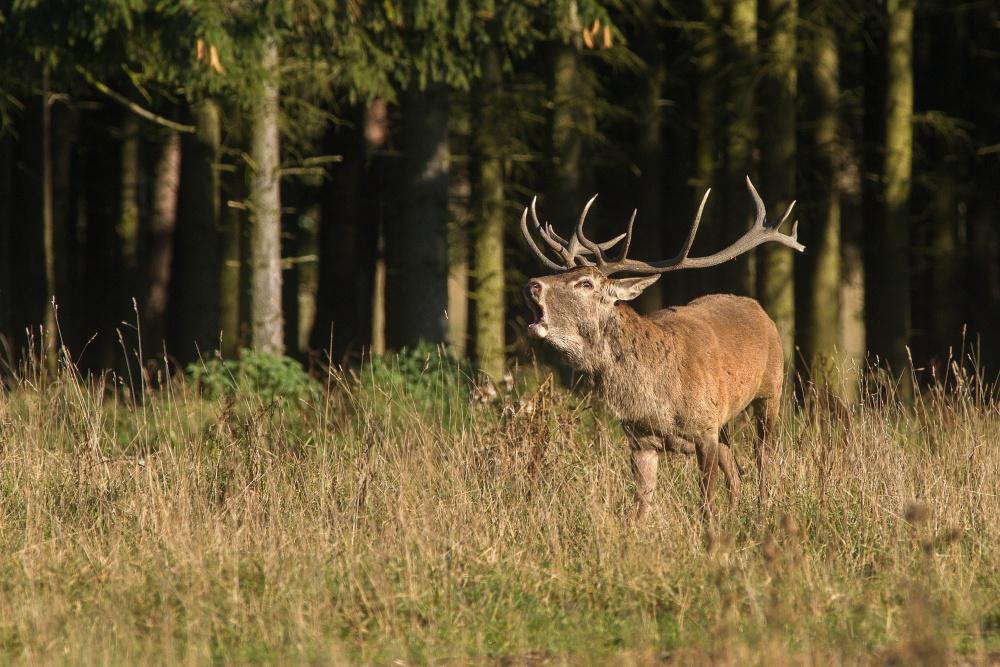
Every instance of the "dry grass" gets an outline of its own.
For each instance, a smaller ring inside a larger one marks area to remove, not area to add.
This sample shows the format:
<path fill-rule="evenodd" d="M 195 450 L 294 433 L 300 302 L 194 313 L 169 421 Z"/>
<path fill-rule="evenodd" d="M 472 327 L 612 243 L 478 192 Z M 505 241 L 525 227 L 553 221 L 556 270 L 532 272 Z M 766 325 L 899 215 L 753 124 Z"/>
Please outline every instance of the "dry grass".
<path fill-rule="evenodd" d="M 623 441 L 615 427 L 585 401 L 545 384 L 479 408 L 444 388 L 437 402 L 339 377 L 314 402 L 268 405 L 249 393 L 220 403 L 199 399 L 187 384 L 172 384 L 134 403 L 65 369 L 54 379 L 28 369 L 0 391 L 0 662 L 63 663 L 286 662 L 400 664 L 436 662 L 699 664 L 976 664 L 996 661 L 1000 646 L 1000 416 L 996 403 L 967 388 L 927 393 L 912 412 L 890 404 L 831 411 L 816 406 L 786 411 L 776 454 L 776 482 L 769 505 L 760 513 L 750 497 L 731 510 L 722 499 L 718 535 L 706 553 L 698 518 L 694 457 L 665 460 L 653 519 L 638 528 L 626 521 L 632 490 Z M 750 437 L 739 429 L 734 442 L 747 490 L 755 487 Z"/>

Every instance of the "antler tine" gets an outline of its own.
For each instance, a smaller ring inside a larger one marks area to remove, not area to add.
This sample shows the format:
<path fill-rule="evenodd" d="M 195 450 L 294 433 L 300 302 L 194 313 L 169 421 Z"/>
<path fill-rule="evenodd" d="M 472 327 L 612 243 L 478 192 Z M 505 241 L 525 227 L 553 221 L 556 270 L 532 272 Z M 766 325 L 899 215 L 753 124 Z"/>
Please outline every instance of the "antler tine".
<path fill-rule="evenodd" d="M 550 223 L 546 223 L 545 227 L 548 235 L 560 243 L 564 245 L 568 244 L 568 241 L 559 235 L 554 229 Z"/>
<path fill-rule="evenodd" d="M 591 266 L 595 264 L 582 255 L 592 254 L 582 247 L 575 235 L 571 236 L 569 240 L 564 239 L 555 232 L 550 223 L 542 224 L 537 213 L 537 195 L 525 209 L 521 222 L 522 232 L 535 254 L 540 257 L 547 268 L 558 271 L 565 271 L 580 266 Z M 559 256 L 562 264 L 551 261 L 536 243 L 528 229 L 527 215 L 530 211 L 533 225 L 538 234 L 549 248 Z M 599 244 L 602 250 L 619 241 L 623 237 L 618 237 L 608 244 Z"/>
<path fill-rule="evenodd" d="M 694 220 L 685 242 L 677 256 L 681 262 L 687 259 L 689 253 L 694 242 L 707 201 L 711 192 L 711 188 L 708 188 L 702 198 Z"/>
<path fill-rule="evenodd" d="M 604 266 L 606 262 L 601 246 L 587 239 L 583 231 L 585 221 L 590 209 L 598 195 L 596 193 L 585 205 L 579 217 L 575 233 L 575 237 L 583 247 L 590 251 L 595 257 L 598 268 Z"/>
<path fill-rule="evenodd" d="M 529 210 L 527 206 L 522 214 L 521 223 L 521 231 L 529 246 L 544 265 L 551 270 L 556 271 L 565 271 L 568 267 L 561 266 L 548 258 L 537 245 L 531 235 L 528 228 L 527 221 Z"/>
<path fill-rule="evenodd" d="M 633 228 L 637 215 L 637 209 L 633 209 L 627 228 L 625 235 L 625 242 L 621 253 L 618 260 L 620 262 L 626 259 L 632 240 Z"/>
<path fill-rule="evenodd" d="M 622 239 L 626 238 L 626 234 L 624 233 L 619 235 L 608 241 L 601 243 L 597 243 L 598 247 L 605 251 L 610 249 L 620 242 Z"/>
<path fill-rule="evenodd" d="M 791 205 L 777 225 L 766 225 L 766 211 L 763 201 L 757 192 L 751 181 L 747 177 L 746 184 L 756 207 L 756 217 L 754 223 L 746 233 L 726 248 L 708 256 L 690 258 L 689 254 L 695 238 L 711 190 L 706 191 L 703 197 L 685 243 L 677 255 L 671 259 L 649 262 L 628 259 L 624 256 L 615 262 L 599 264 L 598 268 L 606 274 L 610 274 L 625 271 L 637 274 L 648 275 L 683 269 L 705 268 L 721 264 L 768 242 L 776 242 L 798 251 L 804 251 L 804 246 L 797 241 L 797 222 L 793 227 L 791 235 L 782 234 L 777 228 L 791 214 Z"/>
<path fill-rule="evenodd" d="M 689 257 L 711 190 L 706 190 L 684 243 L 677 255 L 671 259 L 648 262 L 628 259 L 637 211 L 633 211 L 625 234 L 603 243 L 596 243 L 585 237 L 584 226 L 590 209 L 597 198 L 596 193 L 585 205 L 579 217 L 574 234 L 567 240 L 556 234 L 551 225 L 540 225 L 535 208 L 535 200 L 524 211 L 521 222 L 522 232 L 534 252 L 548 268 L 557 271 L 565 271 L 580 266 L 595 266 L 606 275 L 624 271 L 644 275 L 648 275 L 683 269 L 706 268 L 726 262 L 767 242 L 776 242 L 800 252 L 806 248 L 797 240 L 798 221 L 795 221 L 790 235 L 782 234 L 778 229 L 790 216 L 795 204 L 793 200 L 777 224 L 767 225 L 766 210 L 762 199 L 748 176 L 745 182 L 756 209 L 755 221 L 749 230 L 725 249 L 704 257 Z M 549 259 L 536 244 L 528 229 L 527 218 L 530 210 L 537 230 L 550 249 L 559 254 L 565 265 L 560 265 Z M 625 242 L 619 258 L 609 262 L 604 254 L 624 238 Z M 593 254 L 595 261 L 591 262 L 582 255 Z"/>
<path fill-rule="evenodd" d="M 609 250 L 620 242 L 627 236 L 624 232 L 608 241 L 596 244 L 604 251 Z M 561 243 L 565 244 L 569 243 L 555 232 L 550 224 L 546 225 L 548 235 Z M 592 254 L 590 250 L 584 248 L 581 254 Z"/>
<path fill-rule="evenodd" d="M 549 247 L 558 254 L 565 261 L 572 261 L 574 265 L 591 266 L 595 265 L 584 256 L 593 256 L 594 252 L 586 247 L 582 247 L 575 234 L 571 235 L 568 240 L 558 234 L 550 223 L 541 224 L 536 211 L 537 196 L 531 202 L 531 211 L 536 229 Z M 605 242 L 595 244 L 603 251 L 607 251 L 619 243 L 627 236 L 623 233 Z"/>
<path fill-rule="evenodd" d="M 746 184 L 755 204 L 756 215 L 753 227 L 763 227 L 766 219 L 766 209 L 763 201 L 750 179 L 749 175 L 745 175 Z"/>
<path fill-rule="evenodd" d="M 797 200 L 793 200 L 788 207 L 783 215 L 774 227 L 775 229 L 780 228 L 790 215 L 795 205 Z"/>
<path fill-rule="evenodd" d="M 551 226 L 547 224 L 543 227 L 538 217 L 536 209 L 537 195 L 532 198 L 530 206 L 530 211 L 535 229 L 548 246 L 551 249 L 562 257 L 564 261 L 568 261 L 565 253 L 566 249 L 564 242 L 560 243 L 557 239 L 553 238 L 548 232 L 551 230 Z"/>

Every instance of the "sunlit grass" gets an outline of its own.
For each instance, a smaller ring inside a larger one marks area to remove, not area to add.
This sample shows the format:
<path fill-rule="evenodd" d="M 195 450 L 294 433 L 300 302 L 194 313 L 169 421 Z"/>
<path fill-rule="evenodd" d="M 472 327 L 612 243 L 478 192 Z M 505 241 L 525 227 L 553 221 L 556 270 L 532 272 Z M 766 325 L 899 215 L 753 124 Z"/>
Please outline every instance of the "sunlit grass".
<path fill-rule="evenodd" d="M 521 372 L 517 388 L 484 405 L 446 379 L 435 403 L 435 385 L 421 384 L 413 395 L 389 375 L 330 376 L 319 394 L 291 402 L 265 401 L 247 390 L 217 401 L 202 400 L 190 384 L 176 382 L 130 399 L 124 382 L 83 380 L 67 365 L 53 378 L 36 368 L 21 370 L 0 394 L 0 662 L 230 662 L 403 663 L 480 661 L 765 664 L 986 662 L 1000 655 L 1000 411 L 974 377 L 925 393 L 912 410 L 871 401 L 833 411 L 813 400 L 785 411 L 778 441 L 770 502 L 757 510 L 750 429 L 737 429 L 733 440 L 748 497 L 731 509 L 721 493 L 719 525 L 709 551 L 702 540 L 694 458 L 669 457 L 662 466 L 653 518 L 639 527 L 629 522 L 632 488 L 625 445 L 616 425 L 585 399 Z"/>

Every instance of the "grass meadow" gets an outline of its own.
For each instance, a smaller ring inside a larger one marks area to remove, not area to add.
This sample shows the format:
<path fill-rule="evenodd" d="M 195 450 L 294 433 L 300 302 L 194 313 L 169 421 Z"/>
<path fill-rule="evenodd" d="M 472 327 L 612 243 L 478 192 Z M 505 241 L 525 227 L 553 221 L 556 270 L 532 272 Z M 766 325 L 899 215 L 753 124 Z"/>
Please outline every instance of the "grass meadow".
<path fill-rule="evenodd" d="M 671 665 L 996 664 L 1000 658 L 1000 411 L 995 397 L 973 373 L 957 373 L 904 409 L 892 400 L 865 400 L 847 408 L 811 398 L 785 409 L 775 448 L 770 500 L 758 510 L 750 425 L 737 424 L 732 437 L 744 484 L 743 502 L 730 508 L 720 482 L 718 528 L 706 549 L 699 516 L 695 457 L 667 456 L 661 465 L 655 512 L 640 526 L 629 521 L 633 490 L 626 446 L 618 427 L 586 394 L 559 388 L 543 371 L 522 368 L 491 402 L 463 379 L 461 369 L 430 359 L 368 364 L 355 373 L 329 375 L 299 392 L 264 392 L 239 381 L 212 397 L 191 379 L 174 379 L 153 389 L 111 376 L 83 379 L 68 362 L 52 373 L 32 363 L 10 374 L 0 394 L 0 663 L 65 664 L 305 663 L 310 664 L 666 664 Z"/>

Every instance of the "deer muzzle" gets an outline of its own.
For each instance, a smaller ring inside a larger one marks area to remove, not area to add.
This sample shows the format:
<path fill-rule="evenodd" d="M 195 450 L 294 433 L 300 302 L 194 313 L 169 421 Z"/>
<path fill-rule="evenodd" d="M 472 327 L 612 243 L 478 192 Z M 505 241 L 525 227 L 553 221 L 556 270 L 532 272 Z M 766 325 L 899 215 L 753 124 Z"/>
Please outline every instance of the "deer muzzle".
<path fill-rule="evenodd" d="M 541 296 L 543 288 L 542 284 L 537 280 L 531 280 L 525 286 L 524 291 L 527 303 L 532 310 L 534 317 L 533 321 L 529 324 L 528 329 L 530 334 L 540 339 L 544 339 L 548 333 L 548 325 L 545 319 L 545 312 L 544 307 L 541 302 Z"/>

